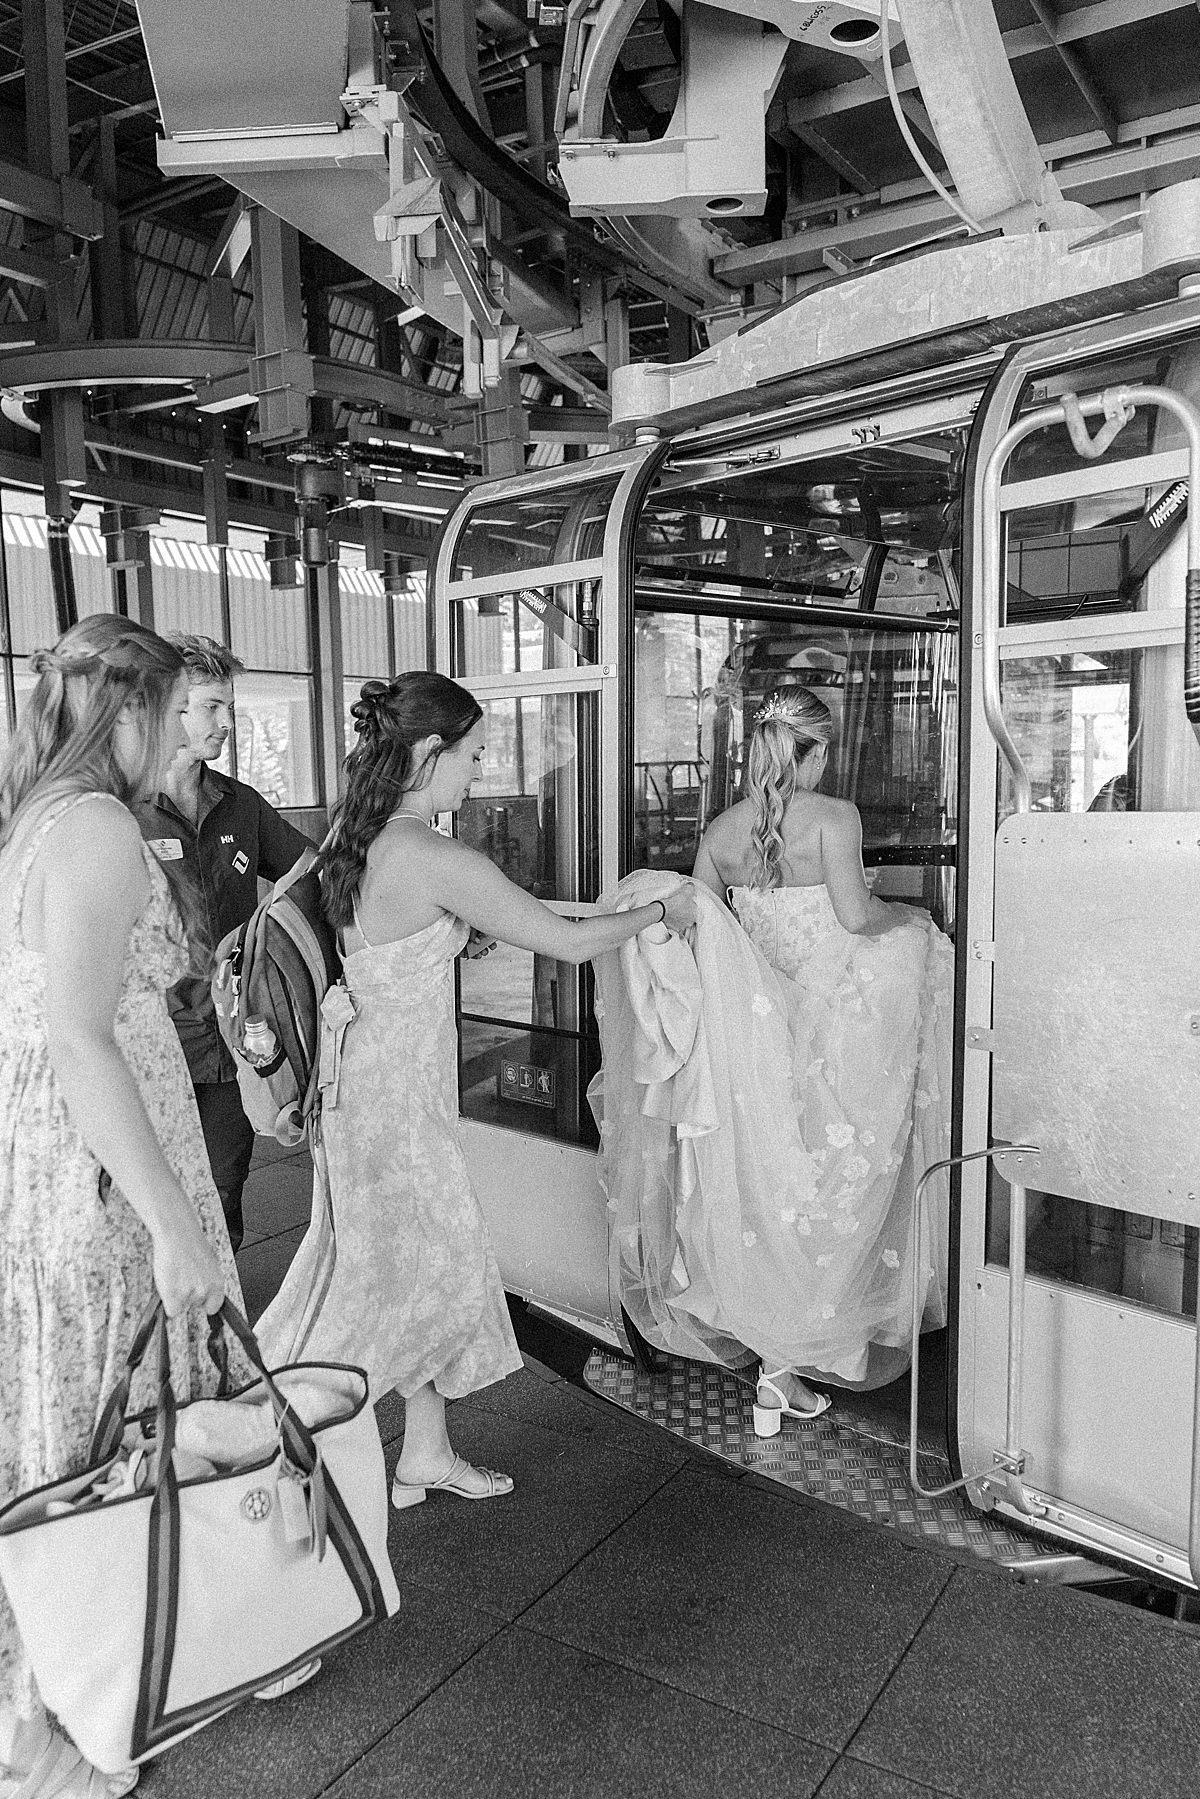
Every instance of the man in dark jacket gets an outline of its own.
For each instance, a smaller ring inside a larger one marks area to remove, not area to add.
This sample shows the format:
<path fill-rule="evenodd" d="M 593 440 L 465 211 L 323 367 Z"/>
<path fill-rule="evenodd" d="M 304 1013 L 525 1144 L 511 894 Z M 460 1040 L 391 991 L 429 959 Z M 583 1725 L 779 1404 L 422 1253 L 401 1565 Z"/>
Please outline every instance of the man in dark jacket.
<path fill-rule="evenodd" d="M 220 756 L 231 729 L 234 703 L 233 678 L 244 666 L 221 644 L 205 636 L 177 635 L 170 639 L 186 660 L 189 677 L 189 704 L 185 720 L 189 741 L 169 771 L 165 790 L 136 808 L 142 834 L 164 863 L 178 863 L 202 902 L 212 950 L 230 930 L 248 921 L 258 902 L 258 878 L 276 881 L 300 861 L 306 865 L 314 859 L 314 847 L 253 788 L 208 766 Z M 212 1171 L 235 1253 L 243 1237 L 242 1192 L 253 1150 L 253 1131 L 242 1109 L 234 1062 L 220 1035 L 207 979 L 188 977 L 171 990 L 168 1003 L 189 1067 Z"/>

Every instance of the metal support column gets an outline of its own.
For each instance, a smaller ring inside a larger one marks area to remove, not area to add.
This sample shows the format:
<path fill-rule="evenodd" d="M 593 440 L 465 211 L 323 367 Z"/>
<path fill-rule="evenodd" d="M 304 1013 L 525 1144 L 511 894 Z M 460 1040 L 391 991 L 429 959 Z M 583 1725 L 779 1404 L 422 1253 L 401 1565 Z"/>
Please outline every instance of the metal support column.
<path fill-rule="evenodd" d="M 522 403 L 519 372 L 509 365 L 501 369 L 500 381 L 479 399 L 476 414 L 476 430 L 485 476 L 496 477 L 523 473 L 525 469 L 525 445 L 528 440 L 528 416 Z"/>
<path fill-rule="evenodd" d="M 666 311 L 667 333 L 667 361 L 672 364 L 688 361 L 693 353 L 693 338 L 691 317 L 685 312 L 668 304 Z"/>
<path fill-rule="evenodd" d="M 381 573 L 385 570 L 385 538 L 384 515 L 377 506 L 365 506 L 360 513 L 364 543 L 365 565 L 368 570 Z M 360 482 L 360 495 L 363 490 Z"/>
<path fill-rule="evenodd" d="M 344 493 L 342 474 L 338 468 L 314 458 L 296 464 L 296 492 L 312 666 L 315 680 L 315 716 L 320 772 L 321 802 L 331 809 L 340 791 L 346 750 L 343 652 L 337 567 L 337 547 L 329 533 L 329 502 L 340 503 Z"/>
<path fill-rule="evenodd" d="M 225 423 L 220 414 L 205 413 L 201 415 L 202 472 L 207 543 L 217 551 L 222 642 L 232 647 L 228 546 L 229 537 L 228 460 Z M 232 260 L 227 239 L 220 244 L 216 264 L 207 280 L 207 335 L 212 342 L 234 342 Z M 229 750 L 231 771 L 238 774 L 237 718 L 235 709 L 231 718 Z"/>
<path fill-rule="evenodd" d="M 327 810 L 333 806 L 341 790 L 342 768 L 346 753 L 343 658 L 337 568 L 335 560 L 314 566 L 305 565 L 304 576 L 312 657 L 316 691 L 316 725 L 318 741 L 321 800 Z"/>
<path fill-rule="evenodd" d="M 103 114 L 97 122 L 97 136 L 94 189 L 102 207 L 104 235 L 88 245 L 88 253 L 93 315 L 93 335 L 99 339 L 122 340 L 137 337 L 136 313 L 130 309 L 127 287 L 127 269 L 121 239 L 114 124 L 110 116 Z"/>
<path fill-rule="evenodd" d="M 229 538 L 228 467 L 224 424 L 219 415 L 201 414 L 202 471 L 207 542 L 212 546 L 227 546 Z"/>
<path fill-rule="evenodd" d="M 311 356 L 327 358 L 331 355 L 331 341 L 328 285 L 334 279 L 330 255 L 322 246 L 304 241 L 300 260 L 307 349 Z M 314 397 L 310 402 L 310 434 L 317 443 L 333 442 L 335 425 L 335 401 L 325 397 Z"/>
<path fill-rule="evenodd" d="M 607 300 L 604 309 L 605 339 L 605 361 L 610 376 L 614 368 L 626 366 L 630 360 L 629 311 L 627 298 L 619 296 Z"/>
<path fill-rule="evenodd" d="M 251 211 L 251 253 L 254 301 L 255 355 L 253 361 L 254 381 L 258 397 L 258 439 L 264 444 L 286 443 L 309 436 L 309 397 L 313 390 L 312 360 L 307 351 L 303 312 L 298 233 L 295 228 L 259 206 Z"/>
<path fill-rule="evenodd" d="M 201 419 L 204 499 L 207 540 L 210 546 L 223 547 L 228 545 L 229 516 L 227 478 L 228 461 L 224 420 L 219 414 L 203 413 Z M 208 278 L 208 336 L 211 341 L 232 342 L 234 337 L 232 287 L 230 276 L 218 271 Z"/>
<path fill-rule="evenodd" d="M 71 174 L 62 0 L 23 0 L 23 32 L 27 157 L 31 172 L 57 182 Z M 86 477 L 82 393 L 71 389 L 54 391 L 45 397 L 41 409 L 43 479 L 56 614 L 60 631 L 75 623 L 77 610 L 67 531 L 73 511 L 72 490 L 82 485 Z M 75 303 L 75 263 L 71 259 L 72 239 L 29 220 L 26 225 L 26 246 L 62 263 L 62 277 L 45 288 L 45 316 L 50 342 L 71 341 L 80 335 Z"/>
<path fill-rule="evenodd" d="M 160 515 L 157 510 L 124 506 L 113 506 L 102 509 L 100 529 L 105 541 L 106 559 L 111 581 L 116 611 L 151 630 L 155 628 L 152 570 L 149 525 L 158 522 Z"/>

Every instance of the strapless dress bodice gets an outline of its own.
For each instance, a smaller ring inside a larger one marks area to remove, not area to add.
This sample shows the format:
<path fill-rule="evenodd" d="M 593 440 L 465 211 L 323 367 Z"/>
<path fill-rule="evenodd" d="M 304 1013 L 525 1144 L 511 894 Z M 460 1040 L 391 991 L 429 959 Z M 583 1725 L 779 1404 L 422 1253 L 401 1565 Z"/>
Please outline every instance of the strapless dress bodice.
<path fill-rule="evenodd" d="M 809 959 L 815 946 L 831 934 L 842 932 L 826 887 L 822 884 L 764 889 L 736 886 L 729 890 L 732 905 L 741 926 L 772 967 L 793 978 Z"/>

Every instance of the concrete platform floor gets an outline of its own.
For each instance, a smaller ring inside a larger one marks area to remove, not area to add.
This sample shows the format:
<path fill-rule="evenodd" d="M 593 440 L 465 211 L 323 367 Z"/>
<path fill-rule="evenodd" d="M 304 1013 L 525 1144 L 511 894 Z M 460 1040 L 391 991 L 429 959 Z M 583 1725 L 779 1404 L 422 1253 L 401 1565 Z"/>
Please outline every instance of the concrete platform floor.
<path fill-rule="evenodd" d="M 599 1399 L 532 1356 L 521 1375 L 453 1405 L 451 1434 L 462 1453 L 515 1475 L 513 1496 L 471 1506 L 445 1497 L 392 1518 L 391 1550 L 402 1599 L 398 1616 L 329 1657 L 317 1681 L 280 1702 L 246 1704 L 145 1770 L 139 1791 L 156 1799 L 634 1799 L 932 1799 L 1193 1799 L 1200 1762 L 1200 1634 L 1092 1594 L 1017 1586 L 1008 1576 L 898 1538 L 710 1457 Z M 252 1317 L 274 1291 L 304 1229 L 310 1192 L 306 1157 L 267 1149 L 257 1157 L 246 1194 L 247 1238 L 239 1260 Z M 403 1429 L 403 1405 L 386 1395 L 377 1407 L 390 1471 Z M 524 1335 L 542 1352 L 536 1325 Z"/>

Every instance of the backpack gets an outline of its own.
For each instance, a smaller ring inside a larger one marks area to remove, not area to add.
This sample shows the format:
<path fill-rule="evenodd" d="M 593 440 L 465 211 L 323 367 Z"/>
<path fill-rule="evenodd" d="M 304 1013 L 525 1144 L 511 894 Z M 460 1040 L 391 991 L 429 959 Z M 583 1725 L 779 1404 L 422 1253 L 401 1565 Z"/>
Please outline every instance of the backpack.
<path fill-rule="evenodd" d="M 256 1133 L 292 1146 L 303 1140 L 317 1103 L 322 1001 L 342 974 L 334 936 L 323 917 L 317 868 L 311 867 L 302 874 L 292 871 L 280 880 L 243 925 L 228 933 L 218 946 L 211 988 L 220 1034 L 234 1058 L 243 1107 Z"/>

